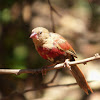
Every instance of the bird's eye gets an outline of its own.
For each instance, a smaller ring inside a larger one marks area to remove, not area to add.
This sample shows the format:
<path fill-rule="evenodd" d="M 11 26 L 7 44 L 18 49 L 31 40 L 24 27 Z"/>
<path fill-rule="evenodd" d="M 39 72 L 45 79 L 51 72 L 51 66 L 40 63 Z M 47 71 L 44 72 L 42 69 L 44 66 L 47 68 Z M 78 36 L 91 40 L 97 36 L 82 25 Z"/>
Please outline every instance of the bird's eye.
<path fill-rule="evenodd" d="M 39 34 L 42 34 L 42 32 L 39 32 Z"/>

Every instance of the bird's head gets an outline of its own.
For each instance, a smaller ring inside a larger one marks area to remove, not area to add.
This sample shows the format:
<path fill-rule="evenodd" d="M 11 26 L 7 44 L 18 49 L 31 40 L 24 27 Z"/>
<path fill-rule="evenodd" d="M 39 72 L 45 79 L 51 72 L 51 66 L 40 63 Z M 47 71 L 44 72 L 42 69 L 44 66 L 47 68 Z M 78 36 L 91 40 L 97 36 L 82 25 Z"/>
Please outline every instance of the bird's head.
<path fill-rule="evenodd" d="M 48 38 L 49 36 L 49 32 L 46 28 L 40 27 L 36 27 L 38 28 L 34 28 L 32 31 L 32 35 L 31 33 L 30 38 L 32 38 L 34 40 L 39 40 L 37 41 Z"/>

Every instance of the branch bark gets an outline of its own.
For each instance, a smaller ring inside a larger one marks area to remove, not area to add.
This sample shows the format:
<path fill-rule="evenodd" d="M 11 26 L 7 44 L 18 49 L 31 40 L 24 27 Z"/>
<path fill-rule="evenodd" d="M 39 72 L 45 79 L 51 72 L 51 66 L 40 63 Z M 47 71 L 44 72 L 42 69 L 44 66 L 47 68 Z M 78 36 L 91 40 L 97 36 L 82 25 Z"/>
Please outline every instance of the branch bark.
<path fill-rule="evenodd" d="M 65 62 L 63 63 L 58 64 L 53 66 L 47 67 L 46 66 L 45 71 L 48 71 L 56 69 L 64 68 L 66 61 L 67 61 L 67 65 L 71 66 L 71 65 L 80 64 L 86 64 L 88 62 L 93 61 L 99 59 L 100 59 L 100 55 L 98 53 L 96 54 L 95 55 L 95 56 L 81 60 L 77 61 L 72 61 L 65 60 Z M 39 68 L 41 69 L 0 69 L 0 74 L 14 74 L 18 75 L 24 73 L 32 73 L 33 74 L 38 73 L 42 73 L 43 69 L 44 68 Z M 67 66 L 67 67 L 68 67 L 69 66 Z"/>

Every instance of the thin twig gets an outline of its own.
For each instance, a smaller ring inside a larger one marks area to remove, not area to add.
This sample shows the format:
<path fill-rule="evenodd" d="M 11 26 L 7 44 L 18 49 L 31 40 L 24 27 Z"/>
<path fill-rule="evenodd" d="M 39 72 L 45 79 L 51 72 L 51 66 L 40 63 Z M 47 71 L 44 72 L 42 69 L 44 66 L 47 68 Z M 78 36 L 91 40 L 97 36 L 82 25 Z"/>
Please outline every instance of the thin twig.
<path fill-rule="evenodd" d="M 41 73 L 43 70 L 43 68 L 39 68 L 41 69 L 0 69 L 0 74 L 14 74 L 18 75 L 24 73 L 33 73 L 31 74 Z M 95 56 L 81 60 L 77 61 L 68 61 L 67 63 L 70 65 L 81 64 L 85 64 L 85 63 L 99 59 L 100 59 L 100 55 L 99 54 L 95 54 Z M 65 62 L 63 63 L 61 63 L 54 66 L 46 67 L 45 70 L 48 71 L 52 70 L 57 69 L 63 68 L 65 64 Z M 66 60 L 65 59 L 65 61 L 66 61 Z"/>
<path fill-rule="evenodd" d="M 97 53 L 96 52 L 95 56 L 88 58 L 82 60 L 69 62 L 69 65 L 82 64 L 86 64 L 88 62 L 95 60 L 100 59 L 100 55 Z"/>
<path fill-rule="evenodd" d="M 94 5 L 92 4 L 94 4 L 92 0 L 88 0 L 89 4 L 91 8 L 91 10 L 95 9 Z M 93 16 L 94 18 L 94 13 Z M 92 12 L 93 14 L 93 11 Z"/>
<path fill-rule="evenodd" d="M 53 16 L 53 10 L 51 5 L 50 0 L 48 0 L 48 2 L 50 9 L 50 14 L 52 25 L 52 30 L 55 34 L 55 28 Z"/>
<path fill-rule="evenodd" d="M 56 70 L 56 72 L 53 77 L 49 82 L 48 82 L 44 84 L 48 84 L 53 83 L 59 71 L 60 70 Z"/>
<path fill-rule="evenodd" d="M 55 27 L 53 15 L 53 12 L 59 16 L 60 17 L 62 17 L 51 4 L 50 0 L 48 0 L 48 2 L 50 9 L 50 14 L 52 26 L 52 30 L 55 34 Z"/>
<path fill-rule="evenodd" d="M 55 13 L 56 14 L 60 17 L 61 17 L 63 16 L 59 13 L 58 12 L 51 4 L 50 0 L 48 0 L 48 3 L 50 7 Z"/>
<path fill-rule="evenodd" d="M 5 97 L 1 99 L 0 100 L 7 100 L 11 98 L 14 94 L 21 94 L 22 95 L 28 92 L 35 91 L 44 90 L 42 89 L 52 88 L 61 87 L 65 87 L 76 86 L 78 84 L 76 83 L 71 83 L 69 84 L 62 84 L 54 85 L 42 84 L 37 88 L 38 87 L 34 88 L 25 90 L 24 91 L 19 93 L 18 91 L 13 91 L 10 95 Z M 97 80 L 92 80 L 94 81 L 88 81 L 88 83 L 95 82 Z"/>
<path fill-rule="evenodd" d="M 36 88 L 32 89 L 29 89 L 24 91 L 23 93 L 25 93 L 31 91 L 35 91 L 44 89 L 49 88 L 62 87 L 68 87 L 77 85 L 77 83 L 72 83 L 68 84 L 63 84 L 53 85 L 49 85 L 45 84 L 47 85 L 44 84 L 43 83 L 41 87 L 37 89 L 38 88 L 34 89 Z M 86 81 L 89 83 L 96 81 L 97 80 L 92 80 L 94 81 Z"/>

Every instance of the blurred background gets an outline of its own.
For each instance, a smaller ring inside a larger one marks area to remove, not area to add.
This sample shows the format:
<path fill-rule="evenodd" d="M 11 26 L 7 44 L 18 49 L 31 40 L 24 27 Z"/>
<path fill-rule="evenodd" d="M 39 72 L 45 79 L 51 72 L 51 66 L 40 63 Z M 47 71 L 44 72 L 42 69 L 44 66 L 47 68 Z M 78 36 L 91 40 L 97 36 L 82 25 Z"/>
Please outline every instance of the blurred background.
<path fill-rule="evenodd" d="M 45 27 L 49 30 L 52 31 L 52 24 L 50 16 L 50 8 L 48 4 L 47 0 L 0 0 L 0 68 L 6 69 L 33 69 L 40 68 L 43 66 L 49 65 L 49 63 L 40 57 L 38 53 L 36 51 L 34 45 L 32 41 L 29 37 L 33 28 L 40 26 Z M 61 16 L 59 16 L 55 13 L 53 13 L 54 22 L 55 26 L 55 31 L 63 36 L 68 40 L 75 50 L 77 54 L 78 58 L 77 60 L 83 59 L 89 57 L 94 56 L 95 53 L 100 53 L 100 0 L 50 0 L 52 5 L 57 11 Z M 42 77 L 42 74 L 23 74 L 16 76 L 18 75 L 10 75 L 0 74 L 0 100 L 99 100 L 100 98 L 100 60 L 96 60 L 98 61 L 89 62 L 88 64 L 84 65 L 79 65 L 79 66 L 85 75 L 87 80 L 89 81 L 93 80 L 97 80 L 96 81 L 89 83 L 89 84 L 94 91 L 94 93 L 88 96 L 80 89 L 78 85 L 73 86 L 73 85 L 58 87 L 44 89 L 39 89 L 40 87 L 41 88 L 41 84 L 47 82 L 51 80 L 55 72 L 55 70 L 51 71 L 48 72 L 45 77 Z M 77 82 L 75 80 L 67 69 L 60 69 L 56 79 L 55 80 L 51 85 L 64 84 L 69 84 Z M 37 91 L 30 91 L 24 92 L 24 91 L 29 89 L 38 89 Z"/>

